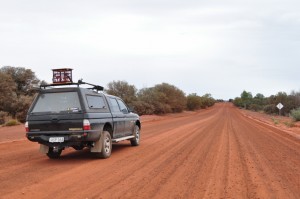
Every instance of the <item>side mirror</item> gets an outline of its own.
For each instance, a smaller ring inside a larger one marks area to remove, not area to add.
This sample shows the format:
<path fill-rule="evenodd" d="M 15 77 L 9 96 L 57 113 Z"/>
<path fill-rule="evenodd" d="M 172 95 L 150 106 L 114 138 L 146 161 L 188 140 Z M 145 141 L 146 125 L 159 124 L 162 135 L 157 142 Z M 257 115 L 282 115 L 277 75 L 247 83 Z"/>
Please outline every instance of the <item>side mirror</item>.
<path fill-rule="evenodd" d="M 124 114 L 128 114 L 129 113 L 128 109 L 122 109 L 122 113 Z"/>
<path fill-rule="evenodd" d="M 134 108 L 132 107 L 130 107 L 128 108 L 129 112 L 134 112 Z"/>

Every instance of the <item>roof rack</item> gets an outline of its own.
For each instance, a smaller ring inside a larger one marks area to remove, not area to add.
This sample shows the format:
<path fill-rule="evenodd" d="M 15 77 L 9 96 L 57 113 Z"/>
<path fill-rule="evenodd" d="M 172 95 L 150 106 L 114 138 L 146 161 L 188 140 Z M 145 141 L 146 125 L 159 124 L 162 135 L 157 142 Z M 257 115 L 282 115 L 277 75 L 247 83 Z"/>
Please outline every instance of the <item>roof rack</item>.
<path fill-rule="evenodd" d="M 104 87 L 97 85 L 92 84 L 85 82 L 81 81 L 83 80 L 81 79 L 76 83 L 58 83 L 52 84 L 40 85 L 40 88 L 46 89 L 46 87 L 50 87 L 63 86 L 68 86 L 75 85 L 79 87 L 80 85 L 84 85 L 85 84 L 93 87 L 91 88 L 86 88 L 89 89 L 99 91 L 103 91 L 104 89 Z"/>
<path fill-rule="evenodd" d="M 78 80 L 78 82 L 79 86 L 80 84 L 84 84 L 89 85 L 94 87 L 91 88 L 90 89 L 99 91 L 103 91 L 104 89 L 104 87 L 97 85 L 92 84 L 85 82 L 81 81 L 83 80 L 82 79 Z"/>
<path fill-rule="evenodd" d="M 52 78 L 53 83 L 52 84 L 40 85 L 40 89 L 44 88 L 45 90 L 47 86 L 48 87 L 65 86 L 75 85 L 79 87 L 80 85 L 85 84 L 90 86 L 94 86 L 91 88 L 87 88 L 89 89 L 98 91 L 102 91 L 105 89 L 101 86 L 88 83 L 82 81 L 82 79 L 78 80 L 77 84 L 73 82 L 72 77 L 72 68 L 59 68 L 57 69 L 52 69 L 53 73 L 53 80 Z"/>

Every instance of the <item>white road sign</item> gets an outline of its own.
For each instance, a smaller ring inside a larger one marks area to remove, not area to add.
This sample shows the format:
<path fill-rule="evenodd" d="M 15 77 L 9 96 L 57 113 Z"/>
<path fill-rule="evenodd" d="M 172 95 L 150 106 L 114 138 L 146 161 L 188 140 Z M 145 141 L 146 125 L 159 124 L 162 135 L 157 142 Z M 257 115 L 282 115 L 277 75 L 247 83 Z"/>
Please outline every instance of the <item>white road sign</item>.
<path fill-rule="evenodd" d="M 277 105 L 277 107 L 280 111 L 284 106 L 280 103 Z"/>

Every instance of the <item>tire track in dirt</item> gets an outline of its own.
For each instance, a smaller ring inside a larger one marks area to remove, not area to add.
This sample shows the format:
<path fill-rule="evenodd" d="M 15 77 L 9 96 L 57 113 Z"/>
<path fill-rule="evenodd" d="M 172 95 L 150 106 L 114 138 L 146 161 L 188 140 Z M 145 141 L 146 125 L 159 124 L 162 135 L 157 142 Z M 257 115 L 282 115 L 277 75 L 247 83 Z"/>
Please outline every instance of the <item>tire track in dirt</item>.
<path fill-rule="evenodd" d="M 279 154 L 291 154 L 290 148 L 299 149 L 299 143 L 295 145 L 293 138 L 284 133 L 278 134 L 277 129 L 270 127 L 267 130 L 261 127 L 262 124 L 247 120 L 243 118 L 239 114 L 235 114 L 232 118 L 236 129 L 233 131 L 241 151 L 240 156 L 244 163 L 243 168 L 247 169 L 247 172 L 251 181 L 248 184 L 248 193 L 247 197 L 254 198 L 262 197 L 277 198 L 297 198 L 296 195 L 300 195 L 297 190 L 300 184 L 297 181 L 297 177 L 299 180 L 299 166 L 296 171 L 294 166 L 293 168 L 296 174 L 294 179 L 295 184 L 291 184 L 288 189 L 292 189 L 291 193 L 298 193 L 296 194 L 290 194 L 290 191 L 287 191 L 287 186 L 281 183 L 282 180 L 287 177 L 291 164 L 284 162 L 282 158 Z M 300 154 L 298 153 L 295 160 L 299 165 L 300 159 Z M 281 141 L 287 139 L 284 144 Z M 294 162 L 293 158 L 288 161 Z M 278 174 L 283 176 L 279 177 Z"/>

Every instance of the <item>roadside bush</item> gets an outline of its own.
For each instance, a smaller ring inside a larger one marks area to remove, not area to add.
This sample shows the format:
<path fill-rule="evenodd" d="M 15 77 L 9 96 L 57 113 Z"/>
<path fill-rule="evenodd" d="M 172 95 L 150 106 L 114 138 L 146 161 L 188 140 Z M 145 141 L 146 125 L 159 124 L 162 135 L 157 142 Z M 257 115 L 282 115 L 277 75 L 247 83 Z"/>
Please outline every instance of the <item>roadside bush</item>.
<path fill-rule="evenodd" d="M 205 109 L 206 108 L 210 107 L 214 105 L 216 101 L 211 97 L 211 94 L 206 94 L 202 96 L 201 99 L 201 108 Z"/>
<path fill-rule="evenodd" d="M 3 125 L 5 126 L 12 126 L 19 125 L 19 122 L 16 120 L 10 120 Z"/>
<path fill-rule="evenodd" d="M 8 113 L 6 112 L 0 111 L 0 125 L 4 124 L 5 122 L 5 120 L 8 115 Z"/>
<path fill-rule="evenodd" d="M 232 101 L 235 106 L 239 107 L 243 107 L 243 102 L 241 98 L 239 97 L 237 97 Z"/>
<path fill-rule="evenodd" d="M 187 98 L 187 109 L 193 111 L 201 108 L 202 104 L 201 97 L 199 96 L 195 93 L 188 95 Z"/>
<path fill-rule="evenodd" d="M 144 109 L 139 106 L 142 104 L 147 104 L 147 106 L 151 108 L 151 112 L 153 112 L 153 114 L 160 114 L 173 113 L 182 112 L 186 107 L 186 98 L 184 92 L 172 85 L 166 83 L 162 83 L 162 84 L 155 85 L 154 87 L 146 88 L 141 89 L 137 94 L 137 101 L 138 101 L 142 102 L 135 107 L 139 107 L 142 109 Z"/>
<path fill-rule="evenodd" d="M 183 91 L 176 87 L 167 83 L 163 83 L 161 84 L 155 85 L 154 89 L 155 91 L 160 97 L 158 98 L 160 103 L 158 103 L 158 107 L 156 108 L 163 110 L 163 113 L 172 113 L 170 112 L 177 113 L 182 112 L 186 107 L 187 100 L 185 95 Z"/>
<path fill-rule="evenodd" d="M 255 104 L 250 104 L 249 107 L 250 110 L 257 111 L 262 110 L 262 106 Z"/>
<path fill-rule="evenodd" d="M 31 96 L 25 96 L 21 95 L 13 104 L 12 102 L 12 107 L 14 108 L 13 115 L 12 113 L 13 118 L 15 118 L 19 121 L 24 123 L 26 120 L 27 112 L 33 99 L 33 97 Z"/>
<path fill-rule="evenodd" d="M 155 109 L 152 105 L 142 101 L 135 101 L 130 104 L 133 106 L 134 110 L 134 112 L 138 113 L 140 116 L 143 115 L 149 115 L 154 114 Z"/>
<path fill-rule="evenodd" d="M 291 114 L 292 118 L 296 121 L 300 121 L 300 108 L 298 108 L 293 110 L 292 109 Z"/>
<path fill-rule="evenodd" d="M 156 108 L 155 109 L 154 114 L 158 114 L 159 115 L 169 113 L 175 113 L 171 111 L 173 110 L 172 109 L 170 105 L 165 103 L 156 102 L 155 105 Z"/>
<path fill-rule="evenodd" d="M 278 110 L 276 106 L 277 105 L 272 104 L 264 106 L 264 109 L 263 109 L 265 113 L 270 114 L 278 113 Z"/>
<path fill-rule="evenodd" d="M 18 112 L 16 115 L 16 117 L 18 120 L 19 121 L 23 123 L 27 122 L 26 121 L 27 114 L 27 110 L 22 110 L 22 112 Z"/>

